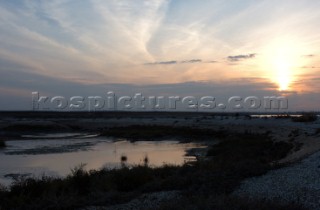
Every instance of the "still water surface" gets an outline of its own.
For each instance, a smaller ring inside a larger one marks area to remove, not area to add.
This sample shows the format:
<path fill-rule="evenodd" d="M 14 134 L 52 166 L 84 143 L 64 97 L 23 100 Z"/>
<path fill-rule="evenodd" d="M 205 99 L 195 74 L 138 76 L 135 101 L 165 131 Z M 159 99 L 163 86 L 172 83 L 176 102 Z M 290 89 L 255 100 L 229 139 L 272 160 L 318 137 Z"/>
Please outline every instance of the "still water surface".
<path fill-rule="evenodd" d="M 81 163 L 86 164 L 86 169 L 99 169 L 105 167 L 119 167 L 121 156 L 125 155 L 127 158 L 127 164 L 143 164 L 143 160 L 147 155 L 150 166 L 160 166 L 164 164 L 182 164 L 191 157 L 185 157 L 187 149 L 203 147 L 200 144 L 190 143 L 183 144 L 173 140 L 163 141 L 146 141 L 130 142 L 125 140 L 121 141 L 96 137 L 92 138 L 62 138 L 58 139 L 39 139 L 7 141 L 7 148 L 0 150 L 0 183 L 6 185 L 12 183 L 12 175 L 23 174 L 30 176 L 40 176 L 44 174 L 52 176 L 64 176 L 70 173 L 70 170 Z"/>

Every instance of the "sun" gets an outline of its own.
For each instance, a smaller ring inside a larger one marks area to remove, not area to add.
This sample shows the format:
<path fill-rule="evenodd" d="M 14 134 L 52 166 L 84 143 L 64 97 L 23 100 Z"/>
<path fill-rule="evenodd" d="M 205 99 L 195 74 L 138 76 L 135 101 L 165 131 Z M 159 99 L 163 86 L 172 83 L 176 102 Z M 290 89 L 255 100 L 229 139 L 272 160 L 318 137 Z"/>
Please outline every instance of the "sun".
<path fill-rule="evenodd" d="M 289 89 L 292 81 L 292 70 L 294 67 L 290 65 L 292 63 L 291 60 L 283 56 L 277 56 L 275 59 L 273 66 L 275 72 L 273 73 L 275 74 L 273 79 L 278 85 L 278 90 L 281 91 L 285 91 Z"/>
<path fill-rule="evenodd" d="M 283 39 L 279 39 L 275 40 L 268 44 L 264 51 L 264 62 L 261 63 L 267 68 L 266 75 L 270 80 L 278 86 L 278 91 L 287 91 L 293 89 L 292 84 L 295 80 L 296 71 L 298 67 L 303 65 L 301 58 L 301 48 L 299 48 L 297 40 L 289 39 L 287 37 Z"/>

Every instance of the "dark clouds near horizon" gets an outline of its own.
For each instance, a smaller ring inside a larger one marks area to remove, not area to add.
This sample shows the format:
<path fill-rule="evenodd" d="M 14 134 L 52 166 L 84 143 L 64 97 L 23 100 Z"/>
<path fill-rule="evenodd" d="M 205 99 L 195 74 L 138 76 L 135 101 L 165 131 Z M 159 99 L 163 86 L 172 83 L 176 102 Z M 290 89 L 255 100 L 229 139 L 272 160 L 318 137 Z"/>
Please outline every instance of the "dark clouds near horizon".
<path fill-rule="evenodd" d="M 257 54 L 255 53 L 253 53 L 251 54 L 236 55 L 234 56 L 228 56 L 227 59 L 232 62 L 235 62 L 243 60 L 255 58 Z"/>
<path fill-rule="evenodd" d="M 174 60 L 166 61 L 161 61 L 149 63 L 145 63 L 144 65 L 171 65 L 175 64 L 190 63 L 202 63 L 202 60 L 200 59 L 193 59 L 189 60 L 178 61 Z"/>

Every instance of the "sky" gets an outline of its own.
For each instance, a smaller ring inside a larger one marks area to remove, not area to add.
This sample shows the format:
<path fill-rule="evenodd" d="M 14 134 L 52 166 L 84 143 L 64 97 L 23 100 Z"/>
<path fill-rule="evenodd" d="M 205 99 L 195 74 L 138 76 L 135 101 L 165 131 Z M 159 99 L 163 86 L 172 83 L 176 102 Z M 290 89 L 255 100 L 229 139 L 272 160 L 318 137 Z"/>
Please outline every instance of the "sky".
<path fill-rule="evenodd" d="M 308 0 L 226 0 L 147 0 L 56 0 L 52 1 L 38 0 L 0 0 L 0 110 L 32 110 L 32 92 L 37 91 L 40 95 L 69 97 L 74 96 L 105 95 L 109 91 L 113 91 L 118 95 L 133 94 L 139 92 L 145 95 L 211 96 L 223 99 L 233 96 L 284 96 L 288 98 L 290 111 L 320 111 L 320 26 L 320 1 Z"/>

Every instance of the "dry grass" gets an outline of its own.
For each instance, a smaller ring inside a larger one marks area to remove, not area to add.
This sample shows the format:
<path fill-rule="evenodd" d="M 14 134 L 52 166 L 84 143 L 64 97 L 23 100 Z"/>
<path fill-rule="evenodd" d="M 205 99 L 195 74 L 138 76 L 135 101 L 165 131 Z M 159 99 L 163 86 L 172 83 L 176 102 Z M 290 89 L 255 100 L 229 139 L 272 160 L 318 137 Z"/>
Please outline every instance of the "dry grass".
<path fill-rule="evenodd" d="M 2 148 L 6 147 L 6 144 L 4 140 L 0 139 L 0 148 Z"/>

